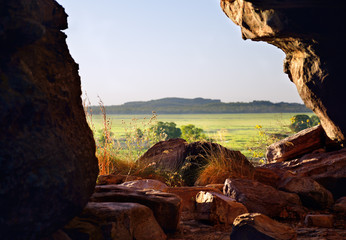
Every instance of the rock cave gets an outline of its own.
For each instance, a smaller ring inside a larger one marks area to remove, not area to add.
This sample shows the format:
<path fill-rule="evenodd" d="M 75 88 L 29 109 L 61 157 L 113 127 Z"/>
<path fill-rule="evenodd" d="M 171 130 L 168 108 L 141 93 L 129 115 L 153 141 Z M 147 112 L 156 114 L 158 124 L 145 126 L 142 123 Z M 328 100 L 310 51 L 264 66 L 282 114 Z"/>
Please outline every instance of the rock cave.
<path fill-rule="evenodd" d="M 113 215 L 101 220 L 127 218 L 127 214 L 133 218 L 141 214 L 149 220 L 138 223 L 157 221 L 151 226 L 157 230 L 144 237 L 134 229 L 135 239 L 164 239 L 169 232 L 176 230 L 179 219 L 180 202 L 184 200 L 184 196 L 176 197 L 180 190 L 171 190 L 164 192 L 136 190 L 130 193 L 126 186 L 95 186 L 98 173 L 94 139 L 86 121 L 81 99 L 80 79 L 77 66 L 70 54 L 66 42 L 66 35 L 61 31 L 67 28 L 67 16 L 62 6 L 53 0 L 0 0 L 0 115 L 1 123 L 0 180 L 0 235 L 2 239 L 74 239 L 72 234 L 68 236 L 60 230 L 73 218 L 82 213 L 82 217 L 114 210 Z M 346 51 L 341 41 L 346 33 L 344 18 L 345 2 L 337 0 L 329 1 L 315 0 L 221 0 L 221 7 L 229 18 L 242 28 L 242 38 L 257 41 L 265 41 L 278 47 L 286 53 L 284 70 L 295 85 L 305 104 L 317 114 L 327 135 L 338 147 L 338 151 L 330 153 L 312 153 L 315 159 L 331 159 L 323 165 L 301 167 L 304 157 L 289 163 L 285 161 L 274 163 L 269 167 L 256 170 L 255 177 L 260 183 L 255 183 L 245 180 L 229 181 L 225 196 L 220 192 L 204 195 L 198 191 L 210 191 L 210 187 L 191 189 L 188 200 L 199 194 L 200 218 L 205 218 L 205 213 L 223 205 L 226 194 L 247 200 L 241 204 L 227 203 L 227 208 L 239 208 L 239 214 L 246 213 L 253 205 L 246 206 L 253 196 L 233 190 L 245 185 L 260 191 L 262 187 L 274 192 L 274 188 L 296 193 L 273 193 L 280 201 L 280 207 L 290 206 L 290 214 L 299 215 L 305 210 L 294 206 L 300 199 L 313 199 L 318 206 L 329 207 L 333 204 L 331 192 L 336 197 L 345 197 L 346 153 L 343 148 L 346 131 L 346 113 L 343 106 L 343 94 L 346 87 L 343 72 L 343 57 Z M 304 183 L 324 190 L 320 197 L 312 196 L 300 189 L 292 190 L 295 179 L 287 178 L 288 171 L 295 171 L 298 176 L 309 177 Z M 247 214 L 242 219 L 234 220 L 239 223 L 248 221 L 253 222 L 247 227 L 249 234 L 258 231 L 258 226 L 252 226 L 254 219 L 267 219 L 260 215 Z M 318 176 L 314 175 L 317 169 L 332 169 L 334 174 L 327 177 L 320 172 Z M 175 212 L 173 222 L 167 222 L 161 216 L 170 211 Z M 274 209 L 266 215 L 273 217 L 283 214 L 280 209 Z M 205 210 L 201 203 L 214 201 L 216 205 Z M 209 215 L 205 219 L 220 223 L 224 219 Z M 126 204 L 124 194 L 124 190 L 136 203 Z M 345 200 L 339 200 L 337 209 L 344 209 Z M 116 235 L 112 239 L 129 239 L 128 235 Z M 105 239 L 98 233 L 87 239 Z M 236 225 L 240 232 L 231 234 L 242 236 L 242 225 Z M 286 234 L 293 237 L 284 239 L 295 239 L 291 229 L 287 229 Z M 186 203 L 182 207 L 188 210 L 195 207 Z M 127 228 L 122 222 L 118 222 L 117 228 Z M 123 202 L 102 205 L 104 201 Z M 285 177 L 285 181 L 278 187 L 277 182 Z M 306 222 L 313 223 L 315 218 L 311 216 Z M 256 205 L 252 211 L 262 211 Z M 275 239 L 275 234 L 263 239 Z M 275 174 L 271 169 L 279 169 Z"/>

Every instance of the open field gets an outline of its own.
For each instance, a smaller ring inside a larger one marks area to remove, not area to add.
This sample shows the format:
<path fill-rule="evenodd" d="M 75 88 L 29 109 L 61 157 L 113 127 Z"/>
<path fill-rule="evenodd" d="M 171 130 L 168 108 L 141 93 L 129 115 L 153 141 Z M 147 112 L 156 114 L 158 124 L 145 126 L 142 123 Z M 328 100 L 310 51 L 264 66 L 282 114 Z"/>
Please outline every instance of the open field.
<path fill-rule="evenodd" d="M 246 155 L 251 140 L 258 136 L 258 130 L 254 127 L 257 125 L 261 125 L 263 129 L 269 132 L 285 132 L 289 131 L 287 127 L 290 123 L 290 118 L 298 113 L 264 113 L 260 114 L 172 114 L 158 115 L 156 121 L 171 122 L 175 122 L 179 128 L 183 125 L 193 124 L 197 127 L 202 128 L 205 132 L 207 136 L 212 138 L 217 142 L 228 148 L 241 151 Z M 106 116 L 111 120 L 112 127 L 111 131 L 113 132 L 116 139 L 121 139 L 125 138 L 125 132 L 132 129 L 148 127 L 149 119 L 153 116 L 147 115 L 110 115 Z M 96 131 L 102 128 L 102 115 L 93 115 L 93 121 Z M 312 113 L 304 113 L 302 114 L 312 115 Z"/>

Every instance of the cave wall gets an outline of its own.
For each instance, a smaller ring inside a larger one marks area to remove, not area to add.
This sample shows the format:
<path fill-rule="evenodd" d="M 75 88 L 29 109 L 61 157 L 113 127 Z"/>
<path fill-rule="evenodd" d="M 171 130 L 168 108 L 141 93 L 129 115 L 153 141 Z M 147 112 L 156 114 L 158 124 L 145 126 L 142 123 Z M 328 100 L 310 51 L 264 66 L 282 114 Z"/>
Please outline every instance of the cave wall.
<path fill-rule="evenodd" d="M 343 72 L 345 67 L 344 58 L 346 51 L 345 44 L 342 43 L 346 33 L 345 15 L 346 3 L 340 0 L 325 1 L 319 0 L 221 0 L 221 6 L 226 15 L 236 24 L 240 26 L 243 39 L 250 39 L 254 41 L 264 41 L 277 47 L 284 51 L 286 55 L 284 66 L 284 71 L 296 86 L 300 96 L 307 107 L 313 110 L 320 119 L 323 127 L 329 137 L 341 143 L 345 143 L 346 125 L 346 110 L 344 96 L 346 89 L 345 76 Z"/>
<path fill-rule="evenodd" d="M 62 7 L 53 0 L 0 0 L 0 130 L 1 134 L 0 155 L 0 239 L 38 239 L 56 230 L 83 209 L 93 191 L 98 173 L 98 166 L 95 154 L 95 145 L 91 131 L 85 119 L 81 98 L 80 78 L 78 74 L 78 66 L 71 57 L 66 42 L 66 36 L 61 30 L 67 29 L 67 16 Z"/>

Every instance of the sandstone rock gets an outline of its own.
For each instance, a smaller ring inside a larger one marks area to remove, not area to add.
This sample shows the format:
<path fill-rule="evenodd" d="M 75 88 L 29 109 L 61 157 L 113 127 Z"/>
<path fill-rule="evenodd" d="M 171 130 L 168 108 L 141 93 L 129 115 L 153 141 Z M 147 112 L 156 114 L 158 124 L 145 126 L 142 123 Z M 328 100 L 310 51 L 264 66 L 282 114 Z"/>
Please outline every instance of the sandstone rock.
<path fill-rule="evenodd" d="M 221 0 L 221 8 L 233 22 L 241 27 L 243 39 L 251 39 L 255 41 L 265 41 L 283 50 L 286 54 L 284 70 L 295 84 L 299 93 L 305 104 L 317 114 L 325 131 L 330 138 L 343 142 L 345 141 L 346 125 L 346 112 L 340 109 L 344 102 L 340 98 L 344 93 L 346 84 L 343 80 L 344 70 L 342 57 L 346 52 L 345 46 L 338 44 L 333 44 L 333 39 L 342 39 L 346 31 L 343 14 L 346 4 L 342 1 L 336 1 L 332 3 L 325 1 L 293 1 Z"/>
<path fill-rule="evenodd" d="M 181 211 L 181 199 L 177 196 L 173 194 L 167 193 L 151 190 L 136 190 L 136 189 L 118 185 L 104 185 L 100 186 L 96 186 L 95 193 L 91 196 L 90 201 L 95 202 L 127 202 L 138 203 L 146 206 L 150 208 L 153 212 L 156 219 L 162 228 L 166 231 L 174 231 L 177 229 L 180 217 Z"/>
<path fill-rule="evenodd" d="M 61 31 L 67 28 L 67 16 L 63 8 L 54 0 L 20 0 L 12 1 L 0 0 L 0 83 L 0 129 L 1 133 L 0 166 L 1 183 L 0 198 L 0 233 L 1 239 L 39 239 L 49 235 L 56 231 L 83 209 L 94 189 L 98 170 L 97 160 L 95 156 L 95 145 L 92 133 L 85 119 L 81 98 L 80 78 L 78 74 L 78 66 L 71 57 L 66 44 L 66 35 Z"/>
<path fill-rule="evenodd" d="M 300 218 L 304 214 L 304 210 L 301 204 L 301 202 L 297 194 L 279 191 L 272 187 L 258 182 L 245 179 L 226 179 L 223 193 L 228 196 L 245 205 L 249 212 L 253 212 L 262 213 L 271 217 L 294 218 Z"/>
<path fill-rule="evenodd" d="M 170 139 L 166 141 L 162 141 L 157 143 L 138 159 L 139 165 L 146 166 L 153 165 L 153 167 L 171 171 L 175 172 L 182 166 L 185 160 L 186 156 L 186 148 L 188 144 L 184 139 L 176 138 L 178 139 Z"/>
<path fill-rule="evenodd" d="M 211 192 L 206 192 L 202 191 L 197 194 L 196 198 L 197 208 L 197 220 L 206 220 L 210 222 L 215 225 L 219 224 L 228 225 L 232 225 L 235 218 L 240 215 L 248 212 L 244 205 L 230 198 L 219 193 Z"/>
<path fill-rule="evenodd" d="M 152 212 L 148 207 L 135 203 L 118 203 L 104 202 L 98 203 L 94 202 L 90 202 L 79 216 L 71 221 L 64 229 L 72 236 L 73 240 L 87 239 L 91 240 L 108 239 L 116 240 L 119 239 L 130 240 L 135 239 L 140 240 L 166 239 L 166 236 L 154 217 Z"/>
<path fill-rule="evenodd" d="M 262 214 L 256 213 L 247 213 L 237 217 L 234 222 L 232 231 L 230 237 L 233 240 L 243 240 L 247 239 L 266 240 L 292 240 L 297 239 L 296 232 L 292 228 L 287 225 L 278 222 Z"/>
<path fill-rule="evenodd" d="M 334 202 L 332 194 L 322 186 L 318 183 L 309 177 L 305 177 L 301 178 L 298 177 L 286 178 L 280 185 L 279 189 L 284 191 L 298 194 L 304 206 L 309 208 L 320 209 L 330 208 Z"/>
<path fill-rule="evenodd" d="M 282 178 L 295 176 L 298 177 L 310 177 L 316 181 L 328 190 L 333 194 L 334 199 L 337 199 L 343 196 L 346 196 L 346 149 L 341 149 L 341 150 L 332 152 L 324 153 L 316 153 L 308 154 L 298 159 L 287 162 L 283 162 L 268 164 L 265 167 L 277 172 L 279 174 L 284 174 L 280 176 Z"/>
<path fill-rule="evenodd" d="M 303 130 L 291 136 L 274 143 L 267 148 L 266 157 L 269 162 L 277 162 L 289 160 L 299 157 L 307 153 L 310 153 L 317 149 L 324 147 L 325 143 L 325 139 L 326 137 L 323 129 L 321 125 L 319 125 L 314 127 Z"/>
<path fill-rule="evenodd" d="M 168 186 L 160 181 L 152 179 L 143 179 L 141 180 L 129 181 L 121 184 L 119 185 L 131 188 L 144 189 L 150 189 L 154 190 L 163 191 L 168 188 Z"/>
<path fill-rule="evenodd" d="M 329 215 L 323 214 L 316 215 L 308 214 L 305 218 L 305 225 L 310 226 L 319 227 L 332 228 L 334 219 L 333 215 Z"/>
<path fill-rule="evenodd" d="M 183 212 L 188 211 L 186 212 L 194 213 L 196 209 L 196 195 L 201 191 L 216 192 L 220 193 L 222 192 L 214 188 L 208 187 L 171 187 L 166 189 L 163 191 L 177 195 L 182 199 L 181 205 L 182 209 Z M 194 217 L 193 213 L 191 216 Z"/>
<path fill-rule="evenodd" d="M 346 197 L 341 197 L 343 198 L 338 199 L 335 203 L 333 207 L 334 212 L 338 213 L 336 214 L 345 215 L 346 217 Z"/>
<path fill-rule="evenodd" d="M 273 186 L 271 187 L 277 188 L 279 180 L 280 180 L 280 174 L 270 169 L 261 167 L 256 167 L 255 169 L 254 176 L 254 180 L 255 180 L 266 185 Z"/>
<path fill-rule="evenodd" d="M 143 178 L 140 177 L 128 175 L 116 174 L 110 174 L 108 175 L 99 175 L 97 180 L 97 184 L 99 185 L 116 184 L 120 184 L 129 181 L 139 180 Z"/>

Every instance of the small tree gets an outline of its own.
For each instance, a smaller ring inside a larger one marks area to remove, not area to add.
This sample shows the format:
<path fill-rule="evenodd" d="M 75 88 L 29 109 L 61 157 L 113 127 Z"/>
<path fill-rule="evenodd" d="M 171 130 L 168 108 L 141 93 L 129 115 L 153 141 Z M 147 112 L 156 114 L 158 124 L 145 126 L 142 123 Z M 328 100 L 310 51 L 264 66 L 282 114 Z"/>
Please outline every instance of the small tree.
<path fill-rule="evenodd" d="M 291 118 L 291 123 L 289 127 L 293 132 L 298 132 L 304 129 L 312 127 L 320 123 L 320 121 L 317 116 L 314 115 L 310 117 L 307 115 L 303 114 L 299 114 L 294 116 Z"/>
<path fill-rule="evenodd" d="M 162 133 L 166 135 L 166 139 L 178 138 L 181 137 L 182 133 L 180 128 L 177 128 L 175 123 L 173 122 L 165 122 L 159 121 L 153 129 L 156 133 L 157 135 L 162 134 Z"/>
<path fill-rule="evenodd" d="M 192 124 L 188 124 L 190 125 L 185 125 L 181 127 L 182 133 L 182 138 L 189 142 L 197 141 L 206 139 L 207 138 L 205 134 L 204 135 L 204 130 L 200 128 L 198 128 L 194 125 Z"/>

